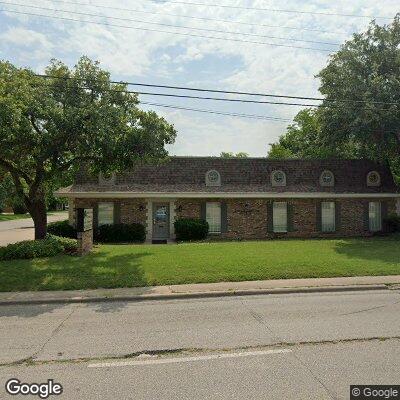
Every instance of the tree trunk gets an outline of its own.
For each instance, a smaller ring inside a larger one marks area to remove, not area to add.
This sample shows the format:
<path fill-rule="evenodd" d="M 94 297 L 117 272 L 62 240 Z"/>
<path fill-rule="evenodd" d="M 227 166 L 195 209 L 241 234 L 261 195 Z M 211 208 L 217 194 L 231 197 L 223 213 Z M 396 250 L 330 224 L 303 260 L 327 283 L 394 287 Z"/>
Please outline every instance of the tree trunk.
<path fill-rule="evenodd" d="M 35 201 L 31 204 L 29 208 L 29 212 L 34 222 L 35 236 L 35 240 L 44 239 L 47 233 L 47 217 L 46 206 L 44 198 L 43 199 L 39 199 Z"/>
<path fill-rule="evenodd" d="M 398 142 L 399 149 L 400 147 L 400 131 L 396 133 L 396 137 Z"/>

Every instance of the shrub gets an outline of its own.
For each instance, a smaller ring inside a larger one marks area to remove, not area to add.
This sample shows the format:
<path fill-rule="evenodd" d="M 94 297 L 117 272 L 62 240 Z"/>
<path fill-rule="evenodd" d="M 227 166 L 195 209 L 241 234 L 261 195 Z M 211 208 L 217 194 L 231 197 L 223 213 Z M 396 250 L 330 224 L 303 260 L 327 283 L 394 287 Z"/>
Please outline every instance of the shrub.
<path fill-rule="evenodd" d="M 50 223 L 48 224 L 47 228 L 47 232 L 52 235 L 67 238 L 77 239 L 77 233 L 75 228 L 70 225 L 68 220 L 63 220 L 65 221 L 61 221 Z"/>
<path fill-rule="evenodd" d="M 51 239 L 56 241 L 63 246 L 64 252 L 68 254 L 74 254 L 77 252 L 78 248 L 78 243 L 76 239 L 69 238 L 56 236 L 51 235 L 47 235 L 47 238 Z"/>
<path fill-rule="evenodd" d="M 96 234 L 96 239 L 100 242 L 110 243 L 127 242 L 143 242 L 145 239 L 145 229 L 144 225 L 136 223 L 131 224 L 123 224 L 103 225 L 98 228 Z"/>
<path fill-rule="evenodd" d="M 395 214 L 392 214 L 390 215 L 384 219 L 385 230 L 390 233 L 399 232 L 400 232 L 400 216 L 399 216 Z"/>
<path fill-rule="evenodd" d="M 22 204 L 17 203 L 12 206 L 13 210 L 13 213 L 16 215 L 20 215 L 28 213 L 26 207 Z"/>
<path fill-rule="evenodd" d="M 46 238 L 42 240 L 30 240 L 8 245 L 8 246 L 0 248 L 0 260 L 25 259 L 29 259 L 43 257 L 49 257 L 54 256 L 60 253 L 64 250 L 63 246 L 58 242 L 54 240 Z"/>
<path fill-rule="evenodd" d="M 208 223 L 204 220 L 200 219 L 186 218 L 181 218 L 174 222 L 176 236 L 177 240 L 182 241 L 201 240 L 206 238 L 208 234 L 209 228 Z"/>
<path fill-rule="evenodd" d="M 29 259 L 47 257 L 52 257 L 64 252 L 71 254 L 76 252 L 77 248 L 77 240 L 56 237 L 49 234 L 44 240 L 31 240 L 19 242 L 14 244 L 10 244 L 4 247 L 0 247 L 0 261 L 19 259 Z"/>

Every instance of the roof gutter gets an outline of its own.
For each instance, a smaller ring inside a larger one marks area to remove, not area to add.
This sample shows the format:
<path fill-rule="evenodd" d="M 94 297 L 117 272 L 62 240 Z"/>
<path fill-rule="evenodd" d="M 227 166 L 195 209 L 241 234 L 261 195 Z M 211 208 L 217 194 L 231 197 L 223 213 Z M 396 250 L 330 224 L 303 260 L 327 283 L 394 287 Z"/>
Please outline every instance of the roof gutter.
<path fill-rule="evenodd" d="M 310 192 L 284 192 L 280 193 L 274 192 L 203 192 L 71 192 L 59 190 L 54 193 L 57 197 L 77 198 L 98 198 L 102 199 L 119 198 L 330 198 L 328 199 L 337 198 L 400 198 L 400 193 L 346 193 Z"/>

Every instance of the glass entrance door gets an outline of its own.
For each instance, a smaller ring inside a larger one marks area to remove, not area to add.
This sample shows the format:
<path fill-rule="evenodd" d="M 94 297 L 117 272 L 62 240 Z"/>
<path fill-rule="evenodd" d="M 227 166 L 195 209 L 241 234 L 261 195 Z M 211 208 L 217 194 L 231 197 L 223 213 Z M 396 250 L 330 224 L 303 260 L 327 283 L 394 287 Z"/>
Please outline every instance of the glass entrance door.
<path fill-rule="evenodd" d="M 169 203 L 154 203 L 153 206 L 153 239 L 169 239 Z"/>

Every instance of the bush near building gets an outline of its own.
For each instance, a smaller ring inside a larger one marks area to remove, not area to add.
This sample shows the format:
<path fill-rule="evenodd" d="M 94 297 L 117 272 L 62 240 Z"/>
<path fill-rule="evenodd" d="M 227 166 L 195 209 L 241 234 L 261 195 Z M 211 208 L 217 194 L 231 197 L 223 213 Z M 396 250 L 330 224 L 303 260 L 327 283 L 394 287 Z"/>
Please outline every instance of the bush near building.
<path fill-rule="evenodd" d="M 395 214 L 391 214 L 384 220 L 385 230 L 386 232 L 391 233 L 400 232 L 400 216 L 399 216 Z"/>
<path fill-rule="evenodd" d="M 209 229 L 209 225 L 205 220 L 201 219 L 186 218 L 182 218 L 175 221 L 174 223 L 176 238 L 179 241 L 187 241 L 202 240 L 206 238 L 208 234 Z"/>
<path fill-rule="evenodd" d="M 39 240 L 29 240 L 7 245 L 4 247 L 0 247 L 0 261 L 3 261 L 19 259 L 30 259 L 37 258 L 52 257 L 62 253 L 73 254 L 77 252 L 77 241 L 72 239 L 58 237 L 49 234 L 45 239 Z"/>
<path fill-rule="evenodd" d="M 117 224 L 103 225 L 98 228 L 95 235 L 95 239 L 100 242 L 105 243 L 119 243 L 128 242 L 126 243 L 144 242 L 146 234 L 144 225 L 136 223 L 131 224 Z"/>
<path fill-rule="evenodd" d="M 68 238 L 76 239 L 77 238 L 77 234 L 76 229 L 72 226 L 70 225 L 68 220 L 63 220 L 65 221 L 59 221 L 51 223 L 48 224 L 47 231 L 50 234 L 61 237 Z"/>

